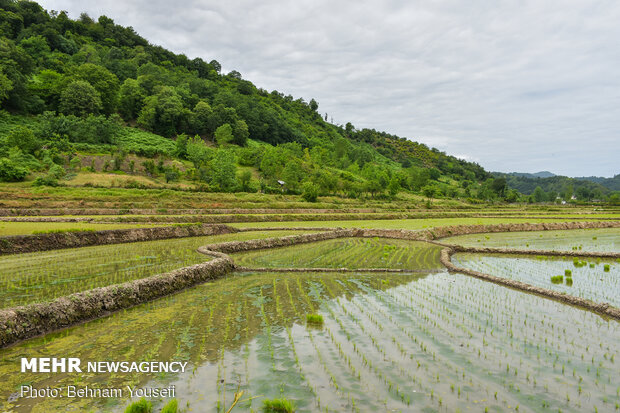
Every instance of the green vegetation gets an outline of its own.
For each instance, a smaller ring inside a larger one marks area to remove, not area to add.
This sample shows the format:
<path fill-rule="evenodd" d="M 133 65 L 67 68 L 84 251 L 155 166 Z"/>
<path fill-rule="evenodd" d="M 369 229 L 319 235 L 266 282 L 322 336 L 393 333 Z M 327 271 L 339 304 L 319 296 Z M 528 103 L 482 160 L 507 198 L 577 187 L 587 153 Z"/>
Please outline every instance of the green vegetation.
<path fill-rule="evenodd" d="M 133 228 L 140 228 L 166 226 L 166 224 L 156 224 L 108 223 L 69 222 L 12 222 L 6 221 L 0 223 L 0 236 L 21 235 L 70 232 L 93 231 L 118 229 Z"/>
<path fill-rule="evenodd" d="M 234 227 L 243 228 L 261 228 L 312 227 L 321 226 L 319 227 L 364 228 L 395 229 L 417 230 L 428 229 L 435 227 L 461 225 L 485 225 L 511 223 L 526 223 L 557 222 L 557 220 L 545 218 L 488 218 L 440 218 L 418 219 L 397 219 L 375 220 L 349 220 L 327 221 L 300 221 L 278 222 L 257 222 L 235 223 L 228 224 Z M 578 218 L 576 219 L 567 219 L 567 221 L 586 221 L 586 218 Z"/>
<path fill-rule="evenodd" d="M 324 321 L 323 316 L 319 314 L 307 314 L 306 316 L 306 320 L 307 324 L 314 325 L 323 325 Z"/>
<path fill-rule="evenodd" d="M 139 401 L 131 403 L 125 410 L 125 413 L 151 413 L 152 411 L 152 406 L 151 402 L 146 400 L 145 398 L 141 398 Z"/>
<path fill-rule="evenodd" d="M 81 385 L 99 386 L 103 375 L 106 387 L 122 387 L 138 380 L 163 386 L 173 382 L 182 395 L 178 404 L 188 411 L 226 411 L 240 391 L 244 395 L 232 411 L 261 411 L 264 399 L 285 398 L 296 403 L 297 411 L 341 411 L 344 403 L 364 411 L 438 411 L 482 411 L 486 405 L 492 412 L 520 406 L 520 411 L 540 411 L 543 399 L 549 411 L 594 411 L 593 406 L 615 406 L 620 380 L 617 373 L 619 331 L 615 321 L 556 302 L 458 274 L 443 273 L 428 275 L 397 274 L 243 273 L 215 280 L 72 329 L 38 338 L 2 350 L 0 366 L 0 410 L 16 410 L 8 396 L 25 381 L 38 388 L 53 380 L 54 386 L 66 386 L 76 381 L 72 374 L 57 374 L 50 378 L 37 373 L 15 373 L 15 366 L 26 353 L 47 357 L 68 352 L 84 360 L 96 360 L 104 347 L 109 360 L 124 360 L 140 354 L 146 360 L 185 360 L 192 367 L 182 374 L 102 375 L 81 376 Z M 84 398 L 72 402 L 78 411 L 123 411 L 130 401 Z M 64 412 L 64 401 L 52 398 L 38 398 L 34 409 Z M 323 329 L 306 328 L 306 315 L 320 313 L 324 319 Z M 153 412 L 164 403 L 153 399 Z"/>
<path fill-rule="evenodd" d="M 571 178 L 563 176 L 540 177 L 530 176 L 523 176 L 523 174 L 514 174 L 494 173 L 495 179 L 504 179 L 507 185 L 524 194 L 529 195 L 528 199 L 535 202 L 559 203 L 562 201 L 575 203 L 606 200 L 615 205 L 620 205 L 620 174 L 612 178 L 598 178 L 594 177 L 584 178 Z"/>
<path fill-rule="evenodd" d="M 272 231 L 268 232 L 248 232 L 211 236 L 174 239 L 88 247 L 3 256 L 0 262 L 0 307 L 4 308 L 48 300 L 73 293 L 147 277 L 179 268 L 207 261 L 210 258 L 195 251 L 199 246 L 218 242 L 255 239 L 288 235 L 301 232 L 283 231 Z"/>
<path fill-rule="evenodd" d="M 295 407 L 294 403 L 284 398 L 278 398 L 274 399 L 267 399 L 263 400 L 263 411 L 267 413 L 291 413 L 295 412 Z"/>
<path fill-rule="evenodd" d="M 562 284 L 564 279 L 564 276 L 560 275 L 556 275 L 558 276 L 551 276 L 550 281 L 554 284 Z"/>
<path fill-rule="evenodd" d="M 113 172 L 148 177 L 180 189 L 220 192 L 236 191 L 302 195 L 308 203 L 325 196 L 389 199 L 404 194 L 414 193 L 427 198 L 459 198 L 472 204 L 495 200 L 513 202 L 533 200 L 512 189 L 505 177 L 493 177 L 477 164 L 461 160 L 420 143 L 371 129 L 358 129 L 350 123 L 335 125 L 319 112 L 319 105 L 313 98 L 308 101 L 257 87 L 235 71 L 225 74 L 216 60 L 206 61 L 172 52 L 151 44 L 128 27 L 119 26 L 109 17 L 101 16 L 95 21 L 85 13 L 73 21 L 63 12 L 48 13 L 33 1 L 2 0 L 3 21 L 12 22 L 0 30 L 3 68 L 1 73 L 0 114 L 0 180 L 8 182 L 27 180 L 42 186 L 63 186 L 87 170 L 92 173 Z M 129 188 L 141 187 L 140 180 L 124 183 Z M 612 194 L 608 191 L 601 194 L 600 200 L 612 199 Z M 128 156 L 143 157 L 138 162 Z"/>
<path fill-rule="evenodd" d="M 439 259 L 441 247 L 422 242 L 376 238 L 343 238 L 317 242 L 310 244 L 303 244 L 266 250 L 249 251 L 232 254 L 233 259 L 240 265 L 255 267 L 307 268 L 311 267 L 322 268 L 389 268 L 411 270 L 425 270 L 442 268 Z"/>

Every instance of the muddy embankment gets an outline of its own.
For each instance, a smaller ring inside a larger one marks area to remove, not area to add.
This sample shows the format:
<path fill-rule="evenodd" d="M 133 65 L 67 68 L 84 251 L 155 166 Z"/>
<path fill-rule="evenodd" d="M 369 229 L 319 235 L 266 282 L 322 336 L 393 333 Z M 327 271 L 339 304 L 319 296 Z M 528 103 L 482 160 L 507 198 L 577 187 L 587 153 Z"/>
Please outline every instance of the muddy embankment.
<path fill-rule="evenodd" d="M 224 225 L 185 225 L 177 226 L 146 228 L 139 228 L 93 231 L 65 232 L 0 237 L 0 255 L 79 247 L 114 244 L 188 237 L 199 236 L 216 235 L 237 232 L 235 228 Z"/>
<path fill-rule="evenodd" d="M 278 237 L 243 241 L 233 241 L 206 245 L 198 248 L 199 252 L 207 253 L 209 251 L 216 251 L 226 253 L 230 253 L 253 250 L 281 247 L 314 242 L 338 238 L 359 236 L 362 231 L 355 229 L 341 229 L 325 232 Z"/>
<path fill-rule="evenodd" d="M 364 236 L 374 236 L 390 238 L 430 241 L 453 236 L 483 233 L 510 232 L 535 231 L 562 230 L 596 228 L 620 228 L 620 221 L 614 221 L 563 222 L 527 223 L 493 224 L 487 225 L 463 225 L 439 227 L 416 231 L 406 230 L 398 230 L 364 229 Z"/>

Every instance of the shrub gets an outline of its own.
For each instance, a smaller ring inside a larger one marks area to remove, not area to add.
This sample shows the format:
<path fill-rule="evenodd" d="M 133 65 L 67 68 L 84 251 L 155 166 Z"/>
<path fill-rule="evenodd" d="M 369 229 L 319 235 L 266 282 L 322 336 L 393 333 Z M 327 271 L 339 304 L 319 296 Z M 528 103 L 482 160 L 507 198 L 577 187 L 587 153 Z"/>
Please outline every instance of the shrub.
<path fill-rule="evenodd" d="M 56 179 L 60 179 L 66 175 L 66 173 L 63 167 L 55 164 L 49 168 L 48 174 L 49 176 Z"/>
<path fill-rule="evenodd" d="M 0 158 L 0 181 L 8 182 L 12 182 L 21 181 L 29 174 L 29 170 L 20 165 L 8 158 Z"/>
<path fill-rule="evenodd" d="M 301 195 L 304 200 L 308 202 L 316 202 L 318 197 L 318 193 L 319 189 L 318 186 L 311 182 L 305 182 L 302 188 L 302 195 Z"/>

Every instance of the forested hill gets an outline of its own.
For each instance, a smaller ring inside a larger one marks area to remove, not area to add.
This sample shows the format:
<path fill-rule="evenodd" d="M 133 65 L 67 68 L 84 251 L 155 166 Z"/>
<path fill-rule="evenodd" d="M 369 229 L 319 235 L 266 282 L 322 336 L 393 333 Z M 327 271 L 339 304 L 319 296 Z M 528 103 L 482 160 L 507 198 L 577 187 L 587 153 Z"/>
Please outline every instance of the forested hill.
<path fill-rule="evenodd" d="M 61 178 L 70 170 L 78 173 L 87 167 L 93 172 L 112 171 L 166 177 L 167 182 L 186 181 L 203 190 L 226 191 L 281 190 L 277 181 L 286 181 L 286 192 L 301 193 L 306 186 L 310 192 L 350 196 L 390 194 L 407 191 L 437 196 L 488 199 L 508 195 L 504 180 L 496 181 L 479 165 L 461 160 L 407 139 L 368 129 L 359 130 L 349 123 L 344 126 L 328 123 L 317 102 L 261 89 L 235 71 L 223 74 L 219 62 L 177 54 L 150 43 L 131 28 L 119 26 L 110 18 L 102 16 L 95 20 L 85 14 L 72 21 L 65 12 L 48 12 L 35 2 L 0 0 L 0 139 L 0 181 L 34 180 L 34 184 L 63 184 Z M 101 166 L 94 157 L 109 153 L 110 161 Z M 511 193 L 510 200 L 518 200 L 518 194 Z M 128 154 L 140 157 L 129 161 Z"/>

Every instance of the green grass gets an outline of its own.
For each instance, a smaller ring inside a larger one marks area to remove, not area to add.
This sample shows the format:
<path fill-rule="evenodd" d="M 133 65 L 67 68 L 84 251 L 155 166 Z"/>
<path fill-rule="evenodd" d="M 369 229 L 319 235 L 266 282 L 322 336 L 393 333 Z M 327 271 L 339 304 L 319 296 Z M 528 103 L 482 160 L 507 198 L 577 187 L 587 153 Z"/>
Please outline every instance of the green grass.
<path fill-rule="evenodd" d="M 259 250 L 236 253 L 232 254 L 234 261 L 239 264 L 250 267 L 315 268 L 387 268 L 411 270 L 430 269 L 437 269 L 442 267 L 439 259 L 441 247 L 424 242 L 375 238 L 343 238 L 265 250 Z"/>
<path fill-rule="evenodd" d="M 103 223 L 75 222 L 0 222 L 0 236 L 37 234 L 63 232 L 93 231 L 119 229 L 155 227 L 168 226 L 164 223 L 149 224 Z"/>

